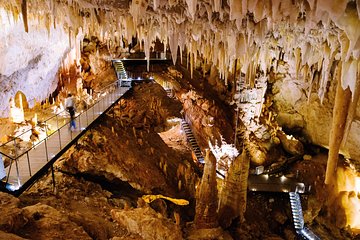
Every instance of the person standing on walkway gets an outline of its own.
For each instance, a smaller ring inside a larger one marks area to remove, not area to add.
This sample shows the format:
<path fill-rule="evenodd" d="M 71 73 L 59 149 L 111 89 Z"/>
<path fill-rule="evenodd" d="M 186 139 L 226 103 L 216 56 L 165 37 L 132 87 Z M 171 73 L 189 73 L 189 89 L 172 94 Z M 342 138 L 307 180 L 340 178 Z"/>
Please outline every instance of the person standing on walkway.
<path fill-rule="evenodd" d="M 68 112 L 69 112 L 71 120 L 70 122 L 70 126 L 69 128 L 71 131 L 76 129 L 75 116 L 75 101 L 71 94 L 68 94 L 67 98 L 65 100 L 65 107 Z"/>

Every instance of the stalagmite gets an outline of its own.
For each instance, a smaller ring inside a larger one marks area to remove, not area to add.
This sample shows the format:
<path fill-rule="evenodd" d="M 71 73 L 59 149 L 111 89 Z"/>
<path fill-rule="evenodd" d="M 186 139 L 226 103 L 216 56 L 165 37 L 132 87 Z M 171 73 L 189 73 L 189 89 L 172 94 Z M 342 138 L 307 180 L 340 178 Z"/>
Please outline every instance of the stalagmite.
<path fill-rule="evenodd" d="M 240 217 L 241 223 L 244 219 L 244 214 L 246 209 L 247 189 L 248 169 L 249 171 L 250 162 L 245 150 L 243 150 L 243 153 L 236 158 L 232 163 L 229 169 L 226 177 L 224 181 L 223 186 L 219 198 L 219 220 L 220 224 L 224 229 L 230 226 L 231 223 L 235 218 Z"/>
<path fill-rule="evenodd" d="M 333 116 L 329 142 L 329 151 L 327 163 L 326 173 L 325 180 L 325 184 L 333 184 L 336 177 L 336 173 L 338 158 L 339 151 L 344 134 L 344 130 L 348 113 L 349 106 L 351 99 L 351 93 L 349 88 L 343 89 L 341 82 L 341 66 L 338 66 L 337 69 L 338 70 L 337 75 L 337 86 L 336 91 L 335 102 L 333 110 Z"/>
<path fill-rule="evenodd" d="M 200 185 L 198 188 L 196 199 L 195 217 L 194 222 L 196 229 L 207 229 L 214 228 L 218 227 L 218 217 L 217 213 L 218 199 L 217 193 L 216 170 L 216 159 L 214 155 L 208 150 L 206 150 L 205 163 L 204 170 Z"/>

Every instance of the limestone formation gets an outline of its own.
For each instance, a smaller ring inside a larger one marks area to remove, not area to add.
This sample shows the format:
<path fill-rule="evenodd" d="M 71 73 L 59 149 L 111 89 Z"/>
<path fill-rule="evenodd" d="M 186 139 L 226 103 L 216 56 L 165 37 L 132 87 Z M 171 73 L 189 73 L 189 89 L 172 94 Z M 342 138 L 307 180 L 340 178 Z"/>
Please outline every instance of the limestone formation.
<path fill-rule="evenodd" d="M 204 170 L 200 185 L 198 186 L 196 200 L 195 215 L 194 224 L 197 229 L 208 229 L 215 228 L 219 227 L 217 210 L 218 206 L 218 196 L 216 178 L 216 159 L 210 151 L 206 149 L 205 163 Z"/>
<path fill-rule="evenodd" d="M 246 208 L 247 198 L 247 182 L 249 170 L 250 161 L 245 150 L 243 150 L 243 153 L 236 158 L 232 163 L 228 171 L 223 184 L 219 197 L 219 219 L 220 225 L 224 228 L 229 227 L 232 222 L 235 218 L 240 217 L 240 222 L 244 222 L 244 216 Z"/>
<path fill-rule="evenodd" d="M 345 126 L 348 113 L 349 105 L 351 101 L 351 92 L 349 88 L 343 89 L 343 88 L 340 76 L 341 76 L 341 72 L 340 67 L 338 67 L 337 76 L 338 81 L 337 84 L 335 101 L 333 113 L 333 117 L 330 135 L 329 148 L 329 155 L 327 165 L 326 175 L 325 182 L 327 184 L 333 184 L 336 180 L 336 172 L 339 152 L 344 134 Z"/>
<path fill-rule="evenodd" d="M 0 2 L 0 104 L 0 117 L 9 117 L 19 127 L 6 133 L 14 142 L 14 148 L 2 147 L 6 154 L 13 156 L 55 131 L 48 126 L 37 126 L 26 123 L 38 110 L 39 124 L 44 119 L 53 96 L 59 102 L 66 91 L 79 91 L 80 109 L 86 109 L 93 101 L 102 93 L 98 90 L 116 79 L 110 59 L 136 57 L 147 61 L 142 70 L 147 72 L 144 76 L 160 76 L 162 82 L 171 82 L 174 95 L 182 103 L 168 108 L 173 99 L 166 98 L 165 91 L 157 89 L 152 96 L 146 95 L 153 87 L 153 81 L 133 87 L 132 92 L 140 91 L 142 96 L 127 94 L 112 111 L 101 119 L 101 124 L 85 134 L 56 164 L 58 170 L 78 176 L 98 178 L 107 183 L 124 185 L 133 191 L 179 198 L 189 197 L 189 208 L 194 207 L 192 199 L 202 167 L 189 160 L 191 155 L 185 149 L 181 154 L 173 147 L 167 146 L 160 133 L 167 128 L 168 117 L 186 117 L 202 150 L 213 145 L 232 146 L 242 149 L 243 154 L 234 160 L 228 156 L 217 159 L 207 151 L 203 176 L 196 200 L 194 225 L 201 235 L 191 234 L 190 239 L 227 239 L 218 225 L 217 210 L 219 210 L 221 226 L 228 227 L 239 216 L 242 222 L 246 213 L 246 178 L 248 167 L 280 165 L 290 154 L 303 159 L 287 169 L 301 172 L 298 179 L 314 186 L 316 194 L 325 194 L 321 169 L 325 167 L 325 161 L 318 161 L 318 147 L 329 149 L 325 183 L 330 184 L 341 183 L 336 171 L 339 162 L 359 173 L 360 149 L 360 110 L 358 102 L 360 94 L 360 0 L 354 0 L 98 0 L 14 0 Z M 117 238 L 111 234 L 87 236 L 86 230 L 97 224 L 83 222 L 80 215 L 72 215 L 74 223 L 53 206 L 48 206 L 53 197 L 47 193 L 45 202 L 20 208 L 18 203 L 5 212 L 0 222 L 0 230 L 11 231 L 20 229 L 25 236 L 30 227 L 38 231 L 31 237 L 41 239 L 58 238 L 62 228 L 71 228 L 75 232 L 69 238 Z M 181 239 L 181 214 L 175 214 L 176 226 L 148 209 L 131 210 L 131 204 L 125 204 L 127 210 L 114 209 L 113 216 L 126 225 L 131 237 L 142 239 L 157 239 L 146 226 L 153 218 L 159 224 L 162 238 Z M 284 212 L 274 212 L 275 221 L 260 230 L 254 226 L 265 225 L 250 221 L 233 229 L 234 236 L 257 239 L 278 238 L 267 233 L 275 232 L 283 237 L 293 238 L 295 233 L 289 226 Z M 311 223 L 328 230 L 334 229 L 331 222 L 327 211 L 332 206 L 318 206 L 310 200 Z M 343 200 L 343 205 L 359 205 L 359 186 L 353 184 L 341 193 L 334 192 L 334 199 Z M 345 232 L 360 228 L 355 211 L 347 216 L 351 221 L 348 228 L 343 221 L 343 215 L 336 219 L 336 231 Z M 227 175 L 220 197 L 220 207 L 217 206 L 216 169 L 218 165 Z M 150 60 L 154 53 L 166 62 L 158 73 L 150 72 L 154 67 Z M 260 219 L 256 199 L 249 204 L 255 215 Z M 136 214 L 147 213 L 148 221 L 144 225 Z M 354 174 L 351 182 L 359 183 L 359 176 Z M 1 118 L 0 131 L 8 126 Z M 265 214 L 270 213 L 265 203 L 261 211 Z M 41 108 L 33 108 L 36 102 L 44 102 Z M 64 108 L 60 106 L 53 111 L 59 114 Z M 0 232 L 6 238 L 16 237 Z M 21 137 L 12 137 L 27 130 Z M 321 174 L 312 176 L 314 170 Z M 187 215 L 190 222 L 194 216 Z M 296 139 L 289 135 L 302 136 Z M 5 168 L 10 164 L 7 158 Z M 135 218 L 136 224 L 130 225 Z"/>

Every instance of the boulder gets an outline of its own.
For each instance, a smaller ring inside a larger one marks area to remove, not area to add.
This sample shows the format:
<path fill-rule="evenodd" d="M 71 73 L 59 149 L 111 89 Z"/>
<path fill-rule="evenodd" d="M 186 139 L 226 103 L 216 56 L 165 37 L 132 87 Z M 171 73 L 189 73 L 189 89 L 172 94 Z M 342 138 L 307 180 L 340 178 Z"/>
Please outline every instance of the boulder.
<path fill-rule="evenodd" d="M 23 213 L 22 209 L 19 208 L 20 202 L 20 200 L 16 198 L 9 194 L 0 192 L 0 210 L 1 214 L 0 223 L 0 230 L 6 231 L 10 232 L 19 230 L 20 229 L 27 223 L 27 220 Z M 0 236 L 0 239 L 8 239 L 6 238 L 1 238 Z"/>
<path fill-rule="evenodd" d="M 146 206 L 144 207 L 126 210 L 118 210 L 114 209 L 111 212 L 113 219 L 123 226 L 132 234 L 136 234 L 140 235 L 143 239 L 150 240 L 160 240 L 164 239 L 171 240 L 178 240 L 183 239 L 180 227 L 171 220 L 166 218 L 149 207 Z"/>

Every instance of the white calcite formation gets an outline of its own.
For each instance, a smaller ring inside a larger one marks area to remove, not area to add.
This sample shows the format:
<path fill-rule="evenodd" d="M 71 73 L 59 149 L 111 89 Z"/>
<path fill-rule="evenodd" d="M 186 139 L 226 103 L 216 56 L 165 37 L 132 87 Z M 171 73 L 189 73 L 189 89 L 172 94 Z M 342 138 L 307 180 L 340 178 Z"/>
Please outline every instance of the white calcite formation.
<path fill-rule="evenodd" d="M 106 42 L 110 52 L 135 36 L 139 39 L 140 46 L 149 60 L 151 43 L 157 39 L 170 47 L 174 64 L 177 60 L 177 50 L 186 51 L 187 62 L 192 77 L 194 68 L 207 64 L 214 66 L 219 70 L 220 81 L 227 85 L 231 75 L 240 82 L 240 74 L 244 75 L 241 81 L 252 88 L 259 74 L 265 75 L 272 67 L 276 69 L 283 60 L 289 64 L 297 82 L 302 80 L 307 87 L 308 99 L 316 93 L 315 102 L 324 103 L 329 90 L 329 83 L 334 82 L 335 72 L 342 70 L 338 80 L 343 89 L 350 87 L 352 103 L 349 107 L 349 115 L 336 124 L 346 124 L 345 132 L 337 133 L 346 137 L 352 121 L 356 118 L 357 90 L 360 68 L 360 17 L 360 0 L 346 0 L 333 1 L 321 0 L 181 0 L 135 0 L 131 1 L 99 0 L 73 0 L 49 1 L 45 0 L 31 1 L 4 1 L 0 2 L 1 23 L 6 29 L 1 31 L 1 36 L 5 37 L 5 53 L 0 54 L 2 62 L 7 62 L 0 68 L 1 90 L 5 93 L 0 95 L 6 103 L 14 90 L 22 90 L 29 99 L 33 97 L 42 98 L 49 93 L 54 85 L 53 77 L 68 47 L 73 50 L 70 59 L 78 60 L 81 46 L 81 36 L 97 36 L 102 42 Z M 338 149 L 339 142 L 330 144 L 330 149 Z M 290 99 L 293 103 L 299 96 L 294 94 Z M 19 50 L 8 50 L 19 46 Z M 339 119 L 335 112 L 333 119 Z M 9 36 L 18 36 L 11 40 Z M 41 91 L 34 91 L 40 87 Z"/>
<path fill-rule="evenodd" d="M 296 62 L 296 71 L 314 71 L 315 67 L 321 74 L 319 97 L 323 98 L 333 61 L 340 60 L 345 63 L 343 67 L 350 71 L 343 76 L 343 87 L 348 86 L 354 91 L 354 80 L 358 69 L 357 64 L 360 53 L 358 26 L 360 22 L 358 14 L 359 8 L 354 1 L 344 0 L 331 4 L 324 0 L 320 1 L 301 0 L 295 1 L 264 0 L 246 1 L 173 0 L 151 1 L 140 0 L 128 2 L 124 1 L 47 1 L 25 2 L 26 8 L 21 8 L 20 1 L 0 3 L 1 10 L 11 16 L 1 22 L 7 25 L 14 20 L 20 23 L 22 18 L 25 28 L 30 33 L 35 30 L 31 27 L 31 21 L 38 21 L 38 29 L 46 29 L 50 34 L 54 26 L 67 32 L 70 46 L 77 43 L 76 35 L 81 31 L 86 35 L 97 35 L 101 41 L 108 42 L 109 48 L 114 48 L 119 46 L 123 39 L 129 40 L 135 35 L 142 40 L 144 51 L 148 57 L 151 42 L 157 39 L 169 44 L 175 63 L 177 49 L 186 50 L 192 67 L 196 66 L 200 60 L 212 63 L 219 69 L 222 78 L 226 81 L 229 73 L 233 72 L 233 66 L 236 59 L 240 61 L 239 65 L 249 82 L 254 79 L 254 72 L 258 65 L 263 72 L 270 69 L 272 59 L 277 57 L 280 50 L 284 52 L 286 56 Z"/>
<path fill-rule="evenodd" d="M 9 104 L 4 103 L 8 103 L 10 98 L 15 96 L 16 92 L 20 90 L 25 94 L 32 108 L 36 100 L 39 101 L 43 100 L 57 88 L 57 82 L 56 75 L 66 52 L 69 51 L 68 37 L 63 28 L 58 26 L 55 30 L 51 24 L 50 31 L 45 28 L 37 26 L 38 21 L 29 21 L 29 32 L 25 33 L 22 21 L 19 18 L 11 17 L 10 13 L 0 7 L 0 22 L 1 26 L 0 37 L 0 92 L 0 100 L 3 104 L 0 105 L 0 116 L 4 117 L 9 114 Z"/>
<path fill-rule="evenodd" d="M 239 65 L 249 83 L 254 80 L 254 74 L 258 65 L 263 72 L 270 69 L 272 60 L 278 56 L 280 51 L 284 52 L 286 57 L 296 62 L 296 71 L 304 71 L 305 75 L 312 75 L 316 69 L 321 72 L 320 84 L 318 93 L 321 100 L 326 92 L 326 84 L 329 80 L 330 71 L 333 61 L 339 60 L 344 62 L 343 68 L 348 70 L 342 77 L 343 87 L 349 86 L 354 91 L 360 47 L 358 41 L 360 34 L 357 27 L 360 22 L 358 14 L 359 8 L 354 1 L 343 0 L 339 3 L 330 4 L 325 1 L 281 1 L 277 0 L 237 1 L 196 1 L 192 0 L 147 1 L 143 0 L 133 1 L 129 4 L 125 1 L 68 1 L 47 1 L 25 2 L 26 8 L 22 7 L 19 1 L 1 3 L 2 11 L 9 18 L 3 18 L 1 22 L 6 25 L 16 22 L 20 25 L 22 17 L 24 25 L 23 31 L 27 29 L 30 34 L 38 29 L 46 29 L 50 33 L 64 29 L 68 35 L 69 45 L 75 45 L 80 41 L 76 37 L 80 31 L 87 35 L 97 35 L 102 41 L 107 42 L 110 49 L 119 46 L 123 39 L 129 40 L 136 35 L 142 40 L 145 54 L 148 58 L 151 42 L 157 39 L 169 44 L 175 63 L 178 46 L 181 51 L 186 49 L 191 68 L 197 66 L 199 60 L 209 62 L 217 66 L 221 77 L 226 83 L 229 73 L 234 72 L 233 66 L 236 59 L 240 61 Z M 31 26 L 31 21 L 37 21 L 39 25 L 34 30 Z M 57 26 L 57 30 L 50 29 Z"/>

